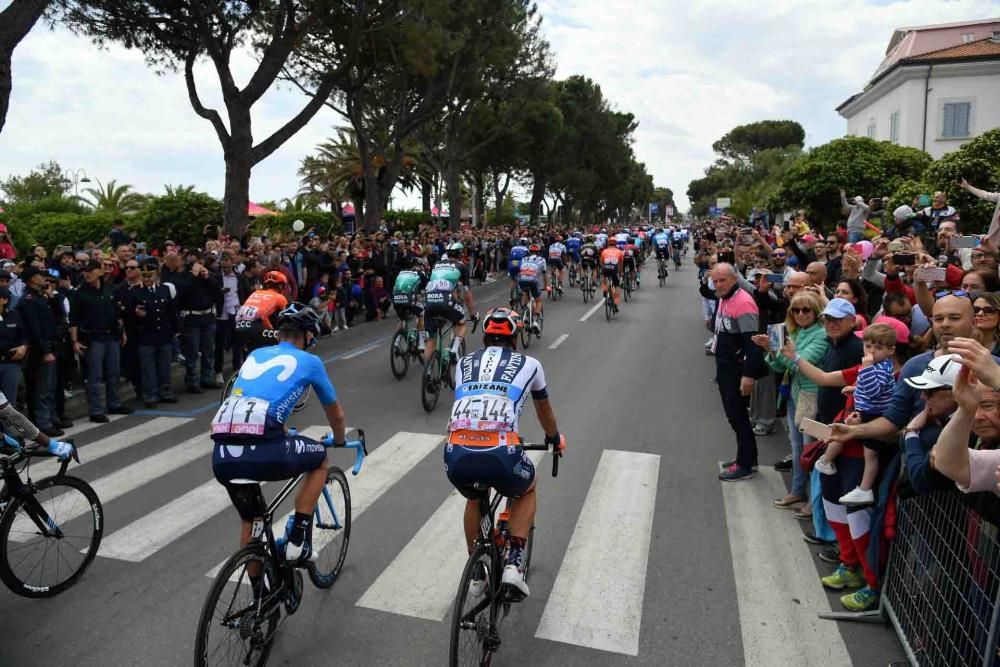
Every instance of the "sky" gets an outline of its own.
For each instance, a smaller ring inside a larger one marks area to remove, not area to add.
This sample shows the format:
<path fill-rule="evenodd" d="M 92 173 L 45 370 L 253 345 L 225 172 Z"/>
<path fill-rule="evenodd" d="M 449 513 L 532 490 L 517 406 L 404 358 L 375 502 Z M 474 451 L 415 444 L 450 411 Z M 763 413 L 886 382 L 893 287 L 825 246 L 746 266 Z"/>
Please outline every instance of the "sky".
<path fill-rule="evenodd" d="M 618 0 L 538 0 L 544 31 L 556 59 L 558 79 L 581 73 L 598 83 L 615 110 L 633 112 L 638 122 L 634 149 L 657 185 L 672 188 L 681 211 L 687 208 L 686 187 L 715 159 L 710 145 L 734 126 L 763 119 L 793 119 L 805 127 L 807 146 L 817 146 L 846 133 L 846 122 L 834 109 L 850 95 L 861 90 L 879 63 L 895 27 L 1000 17 L 1000 0 L 698 0 Z M 186 184 L 221 197 L 225 178 L 222 151 L 210 124 L 191 111 L 182 74 L 156 74 L 146 64 L 141 53 L 114 46 L 100 50 L 84 38 L 39 24 L 16 49 L 13 60 L 14 89 L 6 125 L 0 137 L 0 179 L 25 172 L 52 159 L 68 169 L 84 169 L 89 179 L 132 184 L 139 192 L 162 193 L 165 185 Z M 302 158 L 345 123 L 333 110 L 324 109 L 300 132 L 253 170 L 251 200 L 264 201 L 293 197 L 300 186 L 296 171 Z M 269 91 L 254 108 L 254 136 L 260 141 L 298 111 L 305 100 L 296 90 L 286 87 Z M 213 71 L 203 62 L 195 72 L 204 104 L 224 110 Z M 255 64 L 248 57 L 235 63 L 237 82 L 247 82 Z M 396 194 L 394 208 L 418 207 L 418 197 Z"/>

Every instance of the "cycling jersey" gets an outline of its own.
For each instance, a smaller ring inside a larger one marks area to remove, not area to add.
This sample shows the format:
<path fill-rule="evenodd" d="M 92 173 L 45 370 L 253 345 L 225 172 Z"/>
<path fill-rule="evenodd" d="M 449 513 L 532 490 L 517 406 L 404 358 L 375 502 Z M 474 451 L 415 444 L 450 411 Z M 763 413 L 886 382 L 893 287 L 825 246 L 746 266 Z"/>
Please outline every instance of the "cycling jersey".
<path fill-rule="evenodd" d="M 599 255 L 599 251 L 597 247 L 594 243 L 587 243 L 581 247 L 580 255 L 581 259 L 581 263 L 590 264 L 596 264 Z"/>
<path fill-rule="evenodd" d="M 550 260 L 557 259 L 561 259 L 563 255 L 567 249 L 565 245 L 560 242 L 553 242 L 548 248 L 548 257 Z"/>
<path fill-rule="evenodd" d="M 236 316 L 236 326 L 241 329 L 239 322 L 253 322 L 259 320 L 269 329 L 274 328 L 269 319 L 272 315 L 282 310 L 289 304 L 285 296 L 278 292 L 266 289 L 261 289 L 253 292 L 239 309 Z"/>
<path fill-rule="evenodd" d="M 614 236 L 616 244 L 623 244 L 627 243 L 629 238 L 629 233 L 619 233 Z"/>
<path fill-rule="evenodd" d="M 310 386 L 314 390 L 322 405 L 327 406 L 336 402 L 336 392 L 319 357 L 304 351 L 287 341 L 253 351 L 242 365 L 230 396 L 223 401 L 211 423 L 212 438 L 218 443 L 235 444 L 255 444 L 269 440 L 285 440 L 285 423 L 298 401 Z"/>
<path fill-rule="evenodd" d="M 545 273 L 546 269 L 546 261 L 536 253 L 527 257 L 522 260 L 518 276 L 518 281 L 522 283 L 527 282 L 537 283 L 541 275 Z"/>
<path fill-rule="evenodd" d="M 665 233 L 658 233 L 653 236 L 653 241 L 655 245 L 658 249 L 665 248 L 669 245 L 671 240 L 669 234 Z"/>
<path fill-rule="evenodd" d="M 624 256 L 622 251 L 615 247 L 610 247 L 603 250 L 600 255 L 601 263 L 604 269 L 617 271 L 619 266 L 623 263 Z"/>
<path fill-rule="evenodd" d="M 565 244 L 567 250 L 572 257 L 578 261 L 580 258 L 580 249 L 583 244 L 580 238 L 570 237 Z"/>
<path fill-rule="evenodd" d="M 596 245 L 598 249 L 603 249 L 607 245 L 608 235 L 603 233 L 595 234 L 595 239 Z"/>
<path fill-rule="evenodd" d="M 519 418 L 529 395 L 536 400 L 548 398 L 548 392 L 542 365 L 534 358 L 507 348 L 491 346 L 467 355 L 460 360 L 456 367 L 455 386 L 455 397 L 448 426 L 449 432 L 464 430 L 517 433 L 519 429 Z"/>
<path fill-rule="evenodd" d="M 399 273 L 394 284 L 392 300 L 395 309 L 400 318 L 406 319 L 411 312 L 420 315 L 422 310 L 419 297 L 423 292 L 428 280 L 427 276 L 421 272 L 410 270 L 405 270 Z"/>
<path fill-rule="evenodd" d="M 519 269 L 521 260 L 529 254 L 529 248 L 522 245 L 516 245 L 511 248 L 509 256 L 508 272 L 512 278 L 516 277 Z"/>
<path fill-rule="evenodd" d="M 623 256 L 626 261 L 630 261 L 634 267 L 635 260 L 638 253 L 638 249 L 635 245 L 631 244 L 626 244 L 622 250 Z"/>

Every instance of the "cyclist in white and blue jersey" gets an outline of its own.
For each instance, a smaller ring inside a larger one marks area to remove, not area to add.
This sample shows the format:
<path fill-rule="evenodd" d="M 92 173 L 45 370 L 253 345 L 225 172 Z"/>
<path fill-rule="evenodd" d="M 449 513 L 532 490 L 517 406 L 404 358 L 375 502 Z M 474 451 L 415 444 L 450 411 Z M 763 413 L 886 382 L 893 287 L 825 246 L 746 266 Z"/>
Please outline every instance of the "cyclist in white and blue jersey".
<path fill-rule="evenodd" d="M 668 261 L 670 256 L 671 234 L 660 227 L 653 236 L 653 243 L 656 253 L 657 260 L 661 260 Z"/>
<path fill-rule="evenodd" d="M 292 302 L 277 316 L 278 344 L 256 349 L 248 357 L 241 368 L 230 396 L 225 399 L 212 421 L 212 437 L 215 442 L 212 465 L 215 478 L 225 486 L 242 520 L 241 547 L 249 542 L 252 520 L 263 515 L 265 507 L 259 506 L 260 495 L 249 481 L 281 481 L 305 474 L 296 497 L 294 521 L 288 530 L 285 557 L 291 562 L 302 565 L 312 559 L 311 541 L 312 513 L 327 478 L 326 450 L 323 443 L 290 431 L 286 423 L 294 407 L 308 388 L 312 388 L 324 408 L 336 445 L 345 444 L 345 417 L 322 361 L 306 350 L 319 339 L 320 319 L 311 308 Z"/>
<path fill-rule="evenodd" d="M 599 250 L 603 250 L 607 245 L 608 235 L 605 229 L 602 229 L 601 232 L 595 235 L 595 243 L 598 249 Z"/>
<path fill-rule="evenodd" d="M 529 255 L 522 260 L 518 280 L 521 291 L 521 304 L 522 310 L 528 306 L 529 295 L 534 298 L 534 313 L 536 317 L 534 328 L 538 332 L 541 328 L 541 320 L 543 316 L 541 298 L 541 291 L 548 289 L 548 277 L 546 271 L 546 260 L 540 256 L 540 246 L 533 244 L 529 248 Z M 542 281 L 542 286 L 539 285 L 539 277 Z"/>

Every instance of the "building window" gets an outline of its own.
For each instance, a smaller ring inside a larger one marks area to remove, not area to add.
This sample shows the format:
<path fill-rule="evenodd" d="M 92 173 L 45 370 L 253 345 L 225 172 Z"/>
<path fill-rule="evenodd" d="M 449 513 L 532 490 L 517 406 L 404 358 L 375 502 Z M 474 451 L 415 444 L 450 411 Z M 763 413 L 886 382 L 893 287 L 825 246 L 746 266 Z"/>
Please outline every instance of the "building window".
<path fill-rule="evenodd" d="M 970 32 L 961 34 L 962 43 L 968 43 L 974 41 L 975 37 L 974 33 Z"/>
<path fill-rule="evenodd" d="M 900 124 L 900 111 L 895 111 L 890 116 L 890 141 L 895 144 L 899 144 Z"/>
<path fill-rule="evenodd" d="M 941 136 L 944 138 L 964 138 L 970 135 L 970 128 L 971 102 L 944 103 L 942 112 L 943 122 Z"/>
<path fill-rule="evenodd" d="M 874 118 L 870 118 L 867 125 L 866 136 L 872 139 L 876 139 L 876 122 Z"/>

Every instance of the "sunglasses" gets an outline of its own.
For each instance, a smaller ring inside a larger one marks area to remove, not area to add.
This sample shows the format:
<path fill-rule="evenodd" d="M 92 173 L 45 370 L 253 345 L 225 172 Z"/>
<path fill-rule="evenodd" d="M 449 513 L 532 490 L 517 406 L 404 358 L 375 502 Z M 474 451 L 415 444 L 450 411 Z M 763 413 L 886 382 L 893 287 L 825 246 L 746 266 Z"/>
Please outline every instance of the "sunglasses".
<path fill-rule="evenodd" d="M 782 258 L 786 257 L 786 254 L 782 252 L 783 253 L 773 253 L 772 256 L 778 258 Z"/>
<path fill-rule="evenodd" d="M 1000 309 L 992 306 L 974 306 L 973 308 L 974 314 L 996 315 L 999 311 L 1000 313 Z"/>
<path fill-rule="evenodd" d="M 139 267 L 134 265 L 129 265 L 125 267 L 128 270 L 134 270 L 139 269 Z"/>
<path fill-rule="evenodd" d="M 949 295 L 957 297 L 972 297 L 972 292 L 960 289 L 958 290 L 942 290 L 934 293 L 935 299 L 939 299 Z"/>
<path fill-rule="evenodd" d="M 789 308 L 789 312 L 796 315 L 801 314 L 813 313 L 816 312 L 812 309 L 807 307 L 797 307 L 795 308 Z"/>

